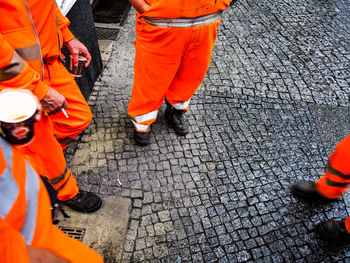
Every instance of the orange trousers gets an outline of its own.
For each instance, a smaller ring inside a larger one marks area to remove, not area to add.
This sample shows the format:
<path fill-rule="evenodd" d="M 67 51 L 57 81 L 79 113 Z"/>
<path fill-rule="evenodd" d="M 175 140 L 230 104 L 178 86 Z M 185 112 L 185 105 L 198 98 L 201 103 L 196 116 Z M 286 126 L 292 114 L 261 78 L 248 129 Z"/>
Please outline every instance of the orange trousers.
<path fill-rule="evenodd" d="M 64 150 L 74 138 L 90 124 L 92 117 L 91 111 L 88 105 L 74 79 L 58 59 L 56 61 L 46 67 L 45 74 L 45 78 L 44 82 L 56 90 L 65 97 L 68 105 L 66 111 L 69 117 L 67 119 L 62 112 L 49 116 L 53 123 L 53 131 L 57 140 L 61 145 Z"/>
<path fill-rule="evenodd" d="M 175 109 L 187 110 L 190 99 L 199 87 L 204 78 L 210 63 L 212 50 L 216 40 L 217 32 L 220 21 L 206 25 L 183 28 L 164 28 L 151 25 L 145 22 L 144 18 L 138 14 L 136 18 L 136 38 L 135 45 L 136 53 L 134 65 L 134 84 L 132 92 L 132 96 L 128 108 L 128 113 L 131 118 L 136 130 L 140 132 L 148 132 L 152 123 L 156 120 L 157 114 L 165 98 Z"/>
<path fill-rule="evenodd" d="M 326 173 L 316 182 L 316 187 L 319 193 L 324 196 L 328 198 L 334 199 L 339 197 L 347 190 L 350 183 L 350 134 L 337 144 L 335 151 L 330 155 L 329 159 L 329 163 L 326 169 Z M 346 228 L 350 233 L 350 216 L 345 222 Z"/>
<path fill-rule="evenodd" d="M 67 147 L 68 143 L 84 129 L 90 124 L 92 116 L 90 109 L 74 80 L 74 79 L 60 62 L 57 60 L 46 66 L 45 75 L 45 83 L 55 89 L 66 98 L 68 105 L 66 111 L 69 117 L 68 120 L 62 112 L 47 117 L 42 114 L 40 121 L 35 124 L 35 135 L 33 141 L 25 147 L 16 147 L 24 153 L 26 157 L 38 174 L 47 178 L 49 181 L 58 192 L 58 199 L 63 201 L 73 198 L 79 191 L 76 180 L 67 166 L 62 149 Z"/>

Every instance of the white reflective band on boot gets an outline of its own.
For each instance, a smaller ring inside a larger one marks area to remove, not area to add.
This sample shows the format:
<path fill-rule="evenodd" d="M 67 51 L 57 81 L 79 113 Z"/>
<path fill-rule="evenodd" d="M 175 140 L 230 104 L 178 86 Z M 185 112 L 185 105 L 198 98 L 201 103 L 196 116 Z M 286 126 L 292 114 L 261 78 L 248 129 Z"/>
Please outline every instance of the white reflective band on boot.
<path fill-rule="evenodd" d="M 215 13 L 193 18 L 162 18 L 148 17 L 144 17 L 145 21 L 149 24 L 154 26 L 163 27 L 168 27 L 181 28 L 197 26 L 205 25 L 210 24 L 219 20 L 221 16 L 222 12 L 223 11 L 220 11 Z"/>
<path fill-rule="evenodd" d="M 157 117 L 158 110 L 156 111 L 151 112 L 141 115 L 137 116 L 133 118 L 132 118 L 136 123 L 140 123 L 151 120 L 156 119 Z"/>
<path fill-rule="evenodd" d="M 131 120 L 136 130 L 139 131 L 144 132 L 148 132 L 150 130 L 150 126 L 146 125 L 139 124 L 133 120 Z"/>
<path fill-rule="evenodd" d="M 187 101 L 175 104 L 171 104 L 171 106 L 175 108 L 177 110 L 184 110 L 188 108 L 190 101 L 190 100 Z"/>

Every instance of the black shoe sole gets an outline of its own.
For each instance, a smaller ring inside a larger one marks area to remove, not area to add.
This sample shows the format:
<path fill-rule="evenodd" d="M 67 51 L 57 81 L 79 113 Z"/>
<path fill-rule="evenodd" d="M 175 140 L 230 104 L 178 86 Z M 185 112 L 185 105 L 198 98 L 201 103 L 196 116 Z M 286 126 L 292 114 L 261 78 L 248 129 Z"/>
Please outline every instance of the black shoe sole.
<path fill-rule="evenodd" d="M 137 139 L 134 137 L 134 139 L 137 145 L 141 146 L 145 146 L 150 144 L 150 140 L 146 141 L 141 141 Z"/>
<path fill-rule="evenodd" d="M 338 245 L 348 245 L 350 242 L 350 237 L 348 237 L 336 239 L 330 237 L 326 234 L 324 232 L 322 228 L 321 224 L 318 224 L 314 229 L 319 238 L 330 243 L 340 246 Z"/>
<path fill-rule="evenodd" d="M 103 203 L 101 199 L 100 198 L 100 202 L 95 206 L 91 208 L 87 209 L 78 209 L 71 206 L 67 204 L 63 201 L 61 201 L 61 203 L 73 210 L 78 212 L 87 213 L 91 213 L 96 211 L 99 210 L 102 205 L 102 203 Z"/>
<path fill-rule="evenodd" d="M 189 130 L 185 131 L 183 131 L 177 130 L 173 127 L 177 135 L 184 136 L 188 134 L 189 132 Z"/>
<path fill-rule="evenodd" d="M 339 199 L 331 199 L 324 197 L 319 194 L 315 194 L 317 193 L 310 195 L 304 193 L 304 192 L 293 186 L 292 185 L 291 191 L 294 196 L 301 199 L 306 201 L 331 202 L 338 200 Z"/>
<path fill-rule="evenodd" d="M 150 135 L 149 133 L 148 140 L 140 140 L 138 136 L 137 135 L 136 131 L 134 131 L 134 135 L 133 138 L 137 145 L 141 146 L 145 146 L 150 144 L 151 138 L 150 139 Z"/>

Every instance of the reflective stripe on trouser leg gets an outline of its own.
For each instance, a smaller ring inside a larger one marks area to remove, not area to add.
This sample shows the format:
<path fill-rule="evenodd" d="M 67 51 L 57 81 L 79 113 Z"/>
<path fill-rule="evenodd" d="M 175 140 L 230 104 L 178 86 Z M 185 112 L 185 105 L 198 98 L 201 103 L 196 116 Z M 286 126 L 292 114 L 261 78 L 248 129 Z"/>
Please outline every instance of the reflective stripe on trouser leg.
<path fill-rule="evenodd" d="M 177 104 L 171 104 L 171 106 L 177 110 L 183 110 L 187 111 L 188 109 L 188 105 L 189 107 L 190 100 L 188 100 L 188 101 L 176 103 Z"/>
<path fill-rule="evenodd" d="M 176 109 L 187 110 L 189 102 L 194 93 L 196 92 L 204 78 L 209 67 L 213 48 L 216 40 L 218 26 L 219 26 L 220 21 L 206 25 L 197 27 L 189 28 L 192 32 L 192 39 L 186 48 L 179 68 L 170 86 L 165 95 L 168 102 L 176 108 Z"/>
<path fill-rule="evenodd" d="M 328 198 L 337 198 L 341 196 L 347 189 L 350 183 L 350 137 L 349 135 L 337 145 L 335 151 L 330 155 L 328 168 L 326 168 L 326 172 L 316 183 L 316 187 L 319 192 L 324 196 Z"/>
<path fill-rule="evenodd" d="M 60 62 L 57 60 L 51 64 L 47 65 L 46 70 L 50 73 L 44 75 L 48 77 L 44 80 L 48 85 L 56 90 L 65 97 L 68 105 L 66 111 L 69 117 L 68 119 L 62 112 L 49 116 L 53 123 L 53 128 L 56 139 L 61 145 L 64 150 L 74 138 L 90 124 L 92 117 L 91 111 L 88 105 L 74 79 Z"/>
<path fill-rule="evenodd" d="M 49 179 L 55 189 L 58 190 L 58 199 L 63 200 L 67 200 L 73 198 L 79 191 L 76 180 L 68 169 L 66 163 L 61 146 L 53 136 L 51 121 L 46 117 L 42 115 L 40 120 L 34 124 L 35 134 L 31 143 L 25 146 L 16 146 L 16 148 L 22 152 L 35 170 L 39 174 Z"/>
<path fill-rule="evenodd" d="M 152 123 L 156 120 L 158 112 L 159 111 L 152 111 L 154 112 L 147 113 L 143 115 L 135 116 L 137 117 L 132 117 L 132 122 L 136 130 L 140 132 L 149 132 L 151 123 Z"/>

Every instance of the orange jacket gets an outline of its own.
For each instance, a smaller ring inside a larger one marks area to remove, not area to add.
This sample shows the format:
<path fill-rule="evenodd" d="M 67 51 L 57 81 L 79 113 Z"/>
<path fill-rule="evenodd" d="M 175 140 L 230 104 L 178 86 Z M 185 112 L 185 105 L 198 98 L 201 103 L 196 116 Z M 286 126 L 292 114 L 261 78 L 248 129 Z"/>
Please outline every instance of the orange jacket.
<path fill-rule="evenodd" d="M 36 247 L 44 247 L 52 241 L 50 236 L 52 227 L 49 199 L 45 188 L 41 182 L 38 176 L 30 166 L 25 161 L 22 155 L 14 149 L 0 137 L 0 231 L 0 252 L 1 262 L 18 262 L 25 263 L 29 262 L 26 245 L 30 245 Z"/>
<path fill-rule="evenodd" d="M 0 0 L 0 17 L 2 17 L 0 25 L 0 90 L 6 88 L 25 88 L 31 90 L 40 100 L 46 95 L 48 88 L 46 84 L 42 82 L 44 69 L 44 63 L 50 64 L 51 61 L 58 58 L 61 54 L 61 49 L 63 42 L 67 42 L 74 37 L 68 28 L 69 23 L 68 19 L 63 16 L 53 0 L 30 0 L 16 1 Z"/>
<path fill-rule="evenodd" d="M 184 0 L 170 0 L 172 1 L 164 0 L 146 0 L 151 6 L 150 10 L 143 13 L 143 16 L 150 17 L 173 18 L 192 18 L 205 15 L 214 13 L 220 11 L 226 10 L 229 5 L 231 1 L 229 0 Z"/>
<path fill-rule="evenodd" d="M 45 187 L 39 177 L 23 158 L 23 155 L 13 148 L 0 137 L 0 263 L 30 263 L 27 246 L 45 249 L 50 251 L 72 263 L 103 263 L 102 257 L 90 248 L 79 241 L 69 237 L 53 225 L 51 218 L 50 201 Z"/>

